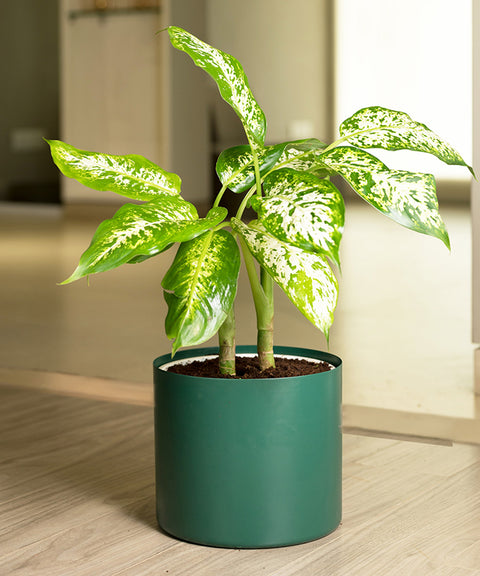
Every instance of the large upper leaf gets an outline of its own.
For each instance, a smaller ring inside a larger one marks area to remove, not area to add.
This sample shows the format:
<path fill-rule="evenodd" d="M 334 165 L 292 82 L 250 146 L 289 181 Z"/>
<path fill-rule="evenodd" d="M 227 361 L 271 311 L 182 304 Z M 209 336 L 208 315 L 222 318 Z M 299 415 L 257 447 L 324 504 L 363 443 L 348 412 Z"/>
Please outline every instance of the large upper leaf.
<path fill-rule="evenodd" d="M 169 310 L 166 319 L 166 332 L 168 337 L 175 340 L 173 346 L 173 354 L 181 347 L 202 343 L 215 334 L 223 323 L 233 304 L 235 298 L 240 261 L 238 246 L 232 235 L 224 230 L 209 232 L 188 242 L 181 244 L 174 261 L 164 278 L 162 284 Z"/>
<path fill-rule="evenodd" d="M 425 125 L 415 121 L 406 113 L 377 106 L 361 109 L 341 124 L 339 129 L 342 139 L 347 137 L 350 144 L 364 148 L 381 148 L 389 150 L 396 150 L 405 149 L 424 152 L 432 154 L 447 164 L 454 165 L 467 166 L 473 175 L 472 170 L 454 148 L 438 136 Z"/>
<path fill-rule="evenodd" d="M 240 220 L 232 218 L 232 228 L 241 235 L 254 257 L 284 291 L 299 311 L 328 337 L 329 329 L 333 322 L 333 313 L 337 303 L 338 287 L 336 279 L 327 261 L 323 256 L 309 252 L 283 242 L 266 232 L 244 224 Z"/>
<path fill-rule="evenodd" d="M 227 214 L 226 208 L 213 208 L 205 219 L 199 219 L 195 207 L 179 197 L 167 198 L 160 203 L 150 203 L 141 205 L 127 204 L 121 207 L 112 218 L 101 223 L 96 232 L 89 247 L 82 255 L 78 266 L 74 272 L 63 284 L 70 283 L 84 276 L 113 269 L 125 263 L 139 261 L 157 254 L 169 247 L 173 242 L 181 242 L 192 239 L 221 222 Z"/>
<path fill-rule="evenodd" d="M 258 147 L 262 147 L 264 143 L 266 130 L 266 121 L 264 113 L 256 101 L 249 87 L 248 80 L 240 63 L 232 56 L 205 43 L 181 28 L 170 26 L 168 30 L 171 42 L 174 47 L 187 53 L 192 59 L 196 65 L 206 71 L 216 82 L 222 97 L 235 111 L 241 120 L 250 142 Z"/>
<path fill-rule="evenodd" d="M 332 149 L 322 155 L 322 160 L 326 165 L 340 174 L 360 196 L 382 213 L 404 226 L 417 232 L 439 238 L 450 248 L 449 238 L 444 224 L 440 216 L 434 178 L 431 174 L 413 173 L 404 171 L 390 170 L 377 158 L 365 151 L 358 148 L 344 146 Z"/>
<path fill-rule="evenodd" d="M 306 250 L 323 253 L 339 264 L 339 248 L 344 222 L 344 202 L 340 193 L 330 181 L 320 179 L 313 175 L 286 168 L 272 172 L 264 180 L 265 197 L 252 197 L 252 206 L 257 212 L 264 227 L 278 239 Z"/>
<path fill-rule="evenodd" d="M 142 156 L 136 155 L 113 155 L 81 150 L 58 140 L 49 140 L 53 160 L 62 173 L 66 176 L 72 178 L 89 187 L 101 191 L 109 191 L 117 193 L 131 199 L 149 201 L 160 196 L 176 196 L 180 193 L 181 183 L 179 176 L 162 169 Z"/>
<path fill-rule="evenodd" d="M 254 160 L 250 146 L 246 145 L 242 145 L 227 149 L 221 153 L 217 161 L 216 166 L 217 175 L 224 186 L 236 193 L 246 192 L 255 182 Z M 272 168 L 281 156 L 285 146 L 283 144 L 267 147 L 259 151 L 258 155 L 260 174 L 262 176 Z"/>

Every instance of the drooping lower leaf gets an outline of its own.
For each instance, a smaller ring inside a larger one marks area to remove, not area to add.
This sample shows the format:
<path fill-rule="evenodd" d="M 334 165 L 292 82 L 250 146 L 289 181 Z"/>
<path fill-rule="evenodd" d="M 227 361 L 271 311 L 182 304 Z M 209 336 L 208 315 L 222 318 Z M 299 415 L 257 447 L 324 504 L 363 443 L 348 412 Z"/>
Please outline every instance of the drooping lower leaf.
<path fill-rule="evenodd" d="M 343 231 L 345 210 L 343 198 L 335 186 L 328 180 L 320 179 L 314 175 L 287 168 L 272 172 L 264 180 L 265 197 L 252 197 L 252 205 L 264 227 L 279 240 L 309 251 L 322 253 L 330 258 L 339 265 L 339 247 Z"/>
<path fill-rule="evenodd" d="M 390 150 L 399 150 L 404 149 L 429 153 L 435 156 L 447 164 L 465 166 L 473 173 L 472 167 L 468 166 L 456 150 L 432 131 L 424 124 L 415 121 L 406 113 L 376 106 L 362 109 L 358 111 L 340 125 L 339 131 L 342 138 L 348 137 L 349 144 L 363 148 L 380 148 Z"/>
<path fill-rule="evenodd" d="M 166 319 L 166 332 L 169 339 L 174 339 L 173 354 L 181 347 L 202 343 L 214 335 L 223 323 L 231 309 L 235 298 L 240 261 L 238 245 L 232 235 L 224 230 L 209 232 L 188 242 L 181 244 L 174 261 L 163 280 L 164 295 L 168 306 L 168 313 Z"/>
<path fill-rule="evenodd" d="M 219 157 L 216 164 L 216 171 L 220 181 L 231 190 L 236 193 L 246 192 L 255 182 L 254 161 L 250 146 L 243 145 L 230 148 L 222 152 Z M 261 176 L 271 169 L 278 160 L 284 149 L 284 145 L 277 145 L 264 148 L 258 152 L 259 167 Z"/>
<path fill-rule="evenodd" d="M 240 63 L 232 56 L 203 42 L 185 30 L 171 25 L 168 29 L 171 43 L 174 47 L 187 53 L 192 59 L 196 65 L 206 71 L 215 81 L 222 97 L 235 111 L 241 120 L 251 144 L 261 149 L 264 143 L 266 130 L 266 121 L 264 113 L 256 101 L 249 87 L 248 80 Z"/>
<path fill-rule="evenodd" d="M 306 251 L 281 241 L 265 231 L 246 225 L 234 217 L 232 221 L 232 228 L 241 235 L 254 257 L 286 294 L 300 312 L 328 337 L 329 329 L 333 322 L 333 314 L 336 306 L 338 294 L 338 285 L 335 277 L 326 259 L 321 255 Z"/>
<path fill-rule="evenodd" d="M 127 204 L 121 207 L 112 218 L 101 223 L 96 232 L 88 249 L 82 254 L 78 266 L 72 275 L 61 284 L 67 284 L 88 275 L 113 269 L 125 263 L 142 261 L 161 252 L 176 242 L 181 242 L 192 239 L 220 223 L 228 213 L 225 208 L 213 208 L 205 219 L 199 219 L 195 207 L 179 197 L 163 199 L 162 203 L 151 203 L 139 205 Z"/>
<path fill-rule="evenodd" d="M 378 210 L 400 224 L 414 231 L 441 239 L 449 249 L 449 238 L 444 223 L 440 217 L 434 177 L 430 174 L 414 173 L 404 171 L 390 170 L 377 158 L 365 151 L 354 147 L 338 147 L 328 151 L 322 155 L 322 160 L 325 164 L 344 178 L 361 197 Z"/>

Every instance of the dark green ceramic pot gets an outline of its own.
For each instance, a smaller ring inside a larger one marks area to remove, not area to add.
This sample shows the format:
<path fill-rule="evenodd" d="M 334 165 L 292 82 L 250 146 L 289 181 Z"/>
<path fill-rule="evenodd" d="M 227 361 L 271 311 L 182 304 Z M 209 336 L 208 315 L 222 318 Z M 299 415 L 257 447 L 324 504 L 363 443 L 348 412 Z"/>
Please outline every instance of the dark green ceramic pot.
<path fill-rule="evenodd" d="M 163 530 L 180 539 L 206 545 L 236 548 L 260 548 L 292 545 L 320 538 L 336 529 L 341 519 L 341 359 L 330 354 L 297 348 L 276 347 L 274 353 L 324 360 L 335 366 L 329 372 L 290 378 L 241 380 L 192 377 L 168 372 L 163 367 L 172 360 L 169 354 L 154 361 L 155 405 L 156 500 L 158 523 Z M 213 347 L 179 352 L 174 360 L 192 359 L 218 353 Z M 255 353 L 255 347 L 239 346 L 236 354 Z"/>

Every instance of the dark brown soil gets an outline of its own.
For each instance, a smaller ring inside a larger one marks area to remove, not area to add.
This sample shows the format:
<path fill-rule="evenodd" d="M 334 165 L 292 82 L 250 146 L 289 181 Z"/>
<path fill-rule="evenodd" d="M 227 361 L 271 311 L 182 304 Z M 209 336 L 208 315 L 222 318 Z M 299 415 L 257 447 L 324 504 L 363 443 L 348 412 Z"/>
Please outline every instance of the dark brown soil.
<path fill-rule="evenodd" d="M 187 364 L 179 364 L 171 366 L 167 371 L 185 375 L 189 375 L 202 377 L 221 378 L 253 379 L 264 378 L 273 378 L 290 377 L 325 372 L 331 370 L 331 365 L 325 362 L 313 362 L 303 359 L 299 359 L 275 358 L 275 368 L 262 371 L 261 372 L 257 358 L 236 356 L 236 376 L 224 376 L 219 373 L 218 357 L 205 360 L 196 360 Z"/>

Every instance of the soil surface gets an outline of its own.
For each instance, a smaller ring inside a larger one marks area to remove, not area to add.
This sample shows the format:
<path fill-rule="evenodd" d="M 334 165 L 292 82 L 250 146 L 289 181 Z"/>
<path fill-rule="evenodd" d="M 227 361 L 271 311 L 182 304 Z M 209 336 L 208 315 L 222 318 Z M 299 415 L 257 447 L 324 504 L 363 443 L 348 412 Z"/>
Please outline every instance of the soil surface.
<path fill-rule="evenodd" d="M 236 376 L 225 376 L 220 374 L 219 369 L 218 357 L 204 360 L 196 360 L 187 364 L 179 364 L 169 367 L 167 371 L 185 375 L 197 376 L 201 377 L 245 379 L 272 378 L 290 377 L 297 376 L 306 375 L 328 371 L 332 369 L 331 365 L 325 362 L 314 362 L 304 359 L 292 359 L 277 357 L 275 359 L 275 368 L 261 371 L 256 357 L 240 357 L 236 356 Z"/>

